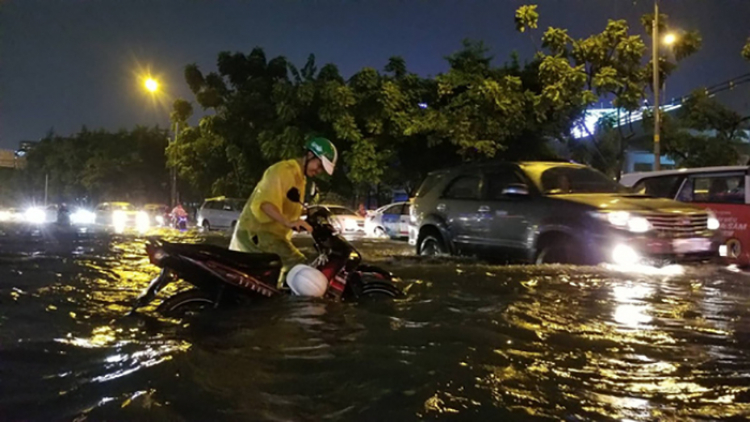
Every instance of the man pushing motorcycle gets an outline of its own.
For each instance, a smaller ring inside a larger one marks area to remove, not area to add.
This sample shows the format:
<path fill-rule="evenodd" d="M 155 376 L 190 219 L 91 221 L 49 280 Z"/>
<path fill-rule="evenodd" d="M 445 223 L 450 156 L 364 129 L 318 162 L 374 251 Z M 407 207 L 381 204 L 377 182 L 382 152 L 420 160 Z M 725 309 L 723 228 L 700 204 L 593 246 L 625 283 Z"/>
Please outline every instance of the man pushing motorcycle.
<path fill-rule="evenodd" d="M 304 198 L 306 181 L 307 177 L 315 177 L 324 171 L 332 176 L 338 157 L 337 149 L 330 140 L 320 137 L 315 137 L 308 140 L 305 145 L 305 154 L 300 157 L 279 162 L 268 168 L 247 202 L 236 225 L 229 248 L 236 251 L 255 253 L 273 253 L 280 256 L 283 266 L 281 281 L 292 266 L 306 262 L 306 258 L 291 242 L 292 230 L 302 230 L 312 232 L 310 225 L 300 218 L 303 210 L 302 205 L 289 199 L 286 194 L 291 190 L 298 189 L 300 198 Z"/>

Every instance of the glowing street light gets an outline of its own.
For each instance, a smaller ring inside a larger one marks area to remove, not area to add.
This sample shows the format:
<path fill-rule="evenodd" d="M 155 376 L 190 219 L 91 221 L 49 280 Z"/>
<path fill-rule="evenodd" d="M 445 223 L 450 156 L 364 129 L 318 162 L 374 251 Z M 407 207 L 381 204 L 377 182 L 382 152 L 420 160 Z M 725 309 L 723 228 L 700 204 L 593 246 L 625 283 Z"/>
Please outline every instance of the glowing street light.
<path fill-rule="evenodd" d="M 155 80 L 154 79 L 149 77 L 145 79 L 144 85 L 147 90 L 153 93 L 157 91 L 159 87 L 159 83 Z"/>
<path fill-rule="evenodd" d="M 173 166 L 170 169 L 171 188 L 170 197 L 172 206 L 176 205 L 178 193 L 177 192 L 176 170 Z M 146 90 L 153 94 L 157 94 L 159 90 L 159 82 L 151 77 L 144 77 L 144 86 Z M 179 127 L 175 124 L 175 130 L 174 139 L 176 142 Z M 169 143 L 171 144 L 172 140 L 170 138 Z"/>
<path fill-rule="evenodd" d="M 673 45 L 677 40 L 677 36 L 673 33 L 669 33 L 664 36 L 663 43 L 664 45 L 669 46 Z"/>

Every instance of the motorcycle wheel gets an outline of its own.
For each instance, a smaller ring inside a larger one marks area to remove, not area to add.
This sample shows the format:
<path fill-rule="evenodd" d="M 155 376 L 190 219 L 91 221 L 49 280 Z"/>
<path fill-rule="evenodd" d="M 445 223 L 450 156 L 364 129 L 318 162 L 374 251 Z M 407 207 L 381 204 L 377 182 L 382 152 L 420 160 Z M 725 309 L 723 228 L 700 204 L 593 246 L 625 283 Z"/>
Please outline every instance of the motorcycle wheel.
<path fill-rule="evenodd" d="M 385 297 L 394 298 L 402 296 L 403 292 L 399 288 L 388 282 L 371 281 L 365 283 L 362 287 L 360 297 L 369 298 L 378 298 Z"/>
<path fill-rule="evenodd" d="M 215 307 L 215 303 L 212 297 L 200 289 L 191 289 L 174 295 L 163 302 L 158 306 L 157 311 L 162 315 L 169 317 L 180 318 L 190 316 L 205 310 L 210 309 Z"/>

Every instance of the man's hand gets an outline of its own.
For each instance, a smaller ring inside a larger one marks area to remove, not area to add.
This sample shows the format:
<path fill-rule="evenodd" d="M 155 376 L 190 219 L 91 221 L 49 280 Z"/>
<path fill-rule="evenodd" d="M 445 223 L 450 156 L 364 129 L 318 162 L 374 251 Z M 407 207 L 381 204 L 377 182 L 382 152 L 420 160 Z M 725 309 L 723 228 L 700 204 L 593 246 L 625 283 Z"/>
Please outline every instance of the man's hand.
<path fill-rule="evenodd" d="M 313 231 L 312 227 L 305 221 L 301 219 L 299 219 L 293 222 L 287 222 L 286 225 L 289 228 L 296 231 L 307 231 L 308 233 L 312 233 Z"/>

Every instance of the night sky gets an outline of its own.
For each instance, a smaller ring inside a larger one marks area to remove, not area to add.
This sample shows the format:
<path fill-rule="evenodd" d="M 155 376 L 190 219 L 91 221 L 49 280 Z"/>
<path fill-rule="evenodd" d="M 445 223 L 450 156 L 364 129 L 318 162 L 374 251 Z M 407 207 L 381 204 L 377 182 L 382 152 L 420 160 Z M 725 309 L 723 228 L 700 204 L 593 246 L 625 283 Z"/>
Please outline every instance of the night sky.
<path fill-rule="evenodd" d="M 181 74 L 186 64 L 197 63 L 204 72 L 214 70 L 216 55 L 223 50 L 248 52 L 257 45 L 264 48 L 269 59 L 282 54 L 301 67 L 309 53 L 315 53 L 319 65 L 333 61 L 346 78 L 365 65 L 381 69 L 392 54 L 405 57 L 408 69 L 425 76 L 446 71 L 444 56 L 460 48 L 462 38 L 484 39 L 499 63 L 515 50 L 524 58 L 531 56 L 534 47 L 528 35 L 515 32 L 513 18 L 516 7 L 534 2 L 518 0 L 356 0 L 199 1 L 195 0 L 0 0 L 0 148 L 15 148 L 20 140 L 38 140 L 52 128 L 62 136 L 77 132 L 83 124 L 90 128 L 131 128 L 135 125 L 167 125 L 168 108 L 153 104 L 135 75 L 145 69 L 160 77 L 169 96 L 193 100 Z M 750 72 L 750 63 L 742 59 L 739 53 L 750 32 L 750 0 L 661 0 L 661 7 L 673 27 L 700 30 L 704 40 L 703 50 L 685 61 L 668 82 L 667 96 L 684 95 L 697 86 L 710 85 Z M 539 0 L 540 28 L 533 34 L 538 39 L 548 26 L 568 27 L 575 38 L 601 31 L 609 18 L 623 18 L 640 31 L 639 16 L 652 10 L 653 2 L 640 0 Z"/>

